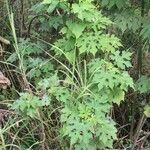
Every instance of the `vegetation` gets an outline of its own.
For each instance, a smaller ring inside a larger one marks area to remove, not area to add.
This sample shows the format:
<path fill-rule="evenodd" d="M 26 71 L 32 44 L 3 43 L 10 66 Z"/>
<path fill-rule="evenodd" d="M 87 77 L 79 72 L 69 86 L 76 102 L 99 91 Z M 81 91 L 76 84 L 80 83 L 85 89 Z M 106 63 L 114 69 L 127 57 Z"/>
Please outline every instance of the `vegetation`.
<path fill-rule="evenodd" d="M 150 113 L 150 45 L 150 2 L 147 0 L 25 0 L 5 0 L 0 2 L 1 19 L 0 42 L 0 149 L 5 150 L 69 150 L 92 150 L 123 149 L 136 150 L 149 149 L 150 131 L 149 121 Z"/>

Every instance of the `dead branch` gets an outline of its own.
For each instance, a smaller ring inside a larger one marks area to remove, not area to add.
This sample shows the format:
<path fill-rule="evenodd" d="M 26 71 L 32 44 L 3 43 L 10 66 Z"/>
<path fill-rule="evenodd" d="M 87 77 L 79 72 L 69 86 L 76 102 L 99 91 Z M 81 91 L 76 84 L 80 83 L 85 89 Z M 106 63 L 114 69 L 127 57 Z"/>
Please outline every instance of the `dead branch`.
<path fill-rule="evenodd" d="M 11 42 L 6 39 L 0 36 L 0 42 L 5 43 L 3 44 L 9 45 L 10 43 Z"/>

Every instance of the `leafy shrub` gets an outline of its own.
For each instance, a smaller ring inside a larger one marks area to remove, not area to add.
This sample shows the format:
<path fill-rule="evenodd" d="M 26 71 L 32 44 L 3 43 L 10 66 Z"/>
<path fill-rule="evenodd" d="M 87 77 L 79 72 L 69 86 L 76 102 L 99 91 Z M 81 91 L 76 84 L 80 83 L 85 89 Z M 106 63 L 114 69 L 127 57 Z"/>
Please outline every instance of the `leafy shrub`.
<path fill-rule="evenodd" d="M 117 138 L 117 131 L 116 124 L 112 116 L 113 104 L 120 105 L 124 98 L 128 88 L 134 88 L 133 80 L 130 76 L 127 70 L 132 66 L 130 61 L 132 54 L 129 50 L 124 50 L 121 40 L 113 32 L 120 34 L 127 48 L 130 41 L 128 38 L 126 42 L 123 38 L 127 33 L 127 39 L 129 31 L 137 41 L 141 37 L 141 42 L 145 42 L 144 49 L 149 41 L 148 34 L 148 18 L 141 16 L 139 8 L 135 8 L 131 9 L 131 4 L 129 1 L 117 0 L 103 0 L 99 1 L 91 0 L 80 0 L 76 1 L 64 0 L 44 0 L 32 7 L 30 11 L 36 15 L 33 19 L 39 18 L 39 23 L 37 28 L 30 33 L 30 39 L 25 39 L 16 40 L 15 47 L 16 51 L 7 58 L 7 63 L 19 64 L 16 71 L 27 83 L 29 89 L 23 89 L 29 91 L 23 91 L 19 92 L 19 97 L 10 107 L 17 112 L 19 116 L 33 120 L 33 124 L 29 125 L 31 130 L 36 123 L 35 135 L 37 135 L 37 129 L 42 128 L 38 132 L 38 136 L 32 137 L 32 134 L 29 134 L 29 142 L 25 145 L 30 149 L 36 145 L 45 149 L 51 147 L 47 143 L 51 143 L 50 139 L 57 136 L 57 143 L 63 143 L 61 148 L 68 149 L 86 150 L 105 149 L 113 149 L 113 143 Z M 137 81 L 137 89 L 142 94 L 149 91 L 149 77 L 143 77 Z M 147 104 L 144 109 L 144 114 L 149 118 L 149 105 Z M 108 16 L 115 21 L 113 23 L 106 15 L 110 12 L 114 12 Z M 31 18 L 31 26 L 33 20 Z M 139 37 L 134 36 L 139 34 Z"/>
<path fill-rule="evenodd" d="M 115 35 L 107 33 L 107 27 L 113 23 L 108 18 L 103 16 L 101 12 L 97 8 L 93 0 L 80 1 L 71 3 L 64 1 L 51 1 L 45 0 L 33 9 L 42 8 L 41 10 L 50 13 L 57 11 L 62 11 L 57 15 L 63 19 L 63 24 L 58 21 L 58 26 L 60 30 L 60 38 L 55 41 L 52 48 L 58 57 L 54 59 L 61 64 L 64 70 L 60 70 L 63 74 L 63 79 L 58 72 L 47 79 L 43 79 L 39 84 L 39 89 L 46 90 L 45 96 L 51 99 L 55 99 L 62 103 L 63 107 L 61 111 L 61 122 L 63 126 L 61 132 L 64 139 L 70 140 L 70 144 L 65 146 L 72 148 L 79 149 L 111 148 L 113 145 L 113 141 L 117 139 L 115 123 L 109 115 L 113 103 L 119 104 L 124 99 L 125 91 L 127 91 L 128 87 L 133 87 L 133 81 L 125 69 L 131 66 L 130 61 L 131 53 L 124 51 L 120 53 L 119 48 L 123 46 Z M 38 108 L 40 104 L 36 105 L 39 100 L 37 97 L 34 97 L 36 101 L 33 105 L 28 107 L 24 103 L 25 108 L 20 110 L 22 111 L 26 110 L 29 114 L 28 109 L 36 107 Z M 64 55 L 72 67 L 70 68 L 59 61 Z M 89 59 L 85 59 L 88 54 Z M 20 105 L 13 104 L 21 108 Z M 99 54 L 100 58 L 96 58 Z M 63 83 L 61 85 L 61 77 Z M 21 99 L 19 103 L 22 103 Z"/>

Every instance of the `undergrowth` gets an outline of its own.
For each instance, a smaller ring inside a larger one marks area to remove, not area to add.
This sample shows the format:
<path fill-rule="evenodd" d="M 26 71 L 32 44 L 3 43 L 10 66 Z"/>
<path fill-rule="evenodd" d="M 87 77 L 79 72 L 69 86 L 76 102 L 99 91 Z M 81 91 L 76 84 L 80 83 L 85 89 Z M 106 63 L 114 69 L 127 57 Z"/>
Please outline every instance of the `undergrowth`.
<path fill-rule="evenodd" d="M 147 121 L 150 114 L 149 100 L 150 82 L 149 73 L 144 74 L 142 68 L 144 63 L 140 63 L 145 55 L 149 55 L 149 31 L 148 16 L 144 17 L 137 8 L 135 10 L 130 8 L 132 4 L 123 0 L 117 1 L 101 0 L 103 1 L 85 0 L 72 1 L 68 0 L 44 0 L 41 2 L 32 3 L 29 12 L 28 18 L 21 18 L 26 20 L 29 25 L 25 32 L 20 28 L 18 32 L 15 12 L 15 1 L 11 6 L 9 1 L 5 0 L 4 7 L 8 12 L 7 23 L 9 27 L 7 30 L 11 31 L 7 36 L 11 42 L 9 49 L 1 61 L 1 70 L 4 66 L 11 83 L 11 88 L 1 90 L 0 99 L 0 111 L 2 115 L 0 115 L 0 136 L 1 142 L 0 149 L 9 150 L 17 149 L 22 150 L 26 150 L 39 149 L 43 150 L 56 149 L 86 150 L 109 149 L 136 149 L 143 146 L 148 147 L 149 129 Z M 139 41 L 141 45 L 136 56 L 132 45 L 134 41 Z M 137 71 L 135 76 L 131 67 L 135 69 L 134 63 L 130 60 L 138 57 Z M 131 34 L 138 34 L 138 38 L 131 36 L 132 41 L 126 37 Z M 26 5 L 22 0 L 22 10 Z M 137 102 L 141 97 L 143 98 L 141 103 Z M 109 11 L 114 13 L 108 16 Z M 139 144 L 140 140 L 146 143 Z M 145 13 L 148 8 L 144 7 Z M 139 111 L 136 116 L 136 109 Z M 127 10 L 123 9 L 124 5 Z M 139 123 L 135 122 L 139 119 Z"/>

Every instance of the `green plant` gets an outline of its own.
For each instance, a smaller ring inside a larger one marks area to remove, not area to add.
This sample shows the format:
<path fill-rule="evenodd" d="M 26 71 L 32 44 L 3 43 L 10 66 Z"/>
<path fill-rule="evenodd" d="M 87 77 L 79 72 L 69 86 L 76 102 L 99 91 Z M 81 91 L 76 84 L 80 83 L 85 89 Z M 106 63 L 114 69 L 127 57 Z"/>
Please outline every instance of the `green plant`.
<path fill-rule="evenodd" d="M 139 78 L 136 84 L 137 88 L 137 91 L 141 92 L 139 93 L 142 94 L 144 93 L 149 94 L 150 90 L 150 77 L 145 76 L 141 76 L 143 77 Z M 148 117 L 150 117 L 150 108 L 149 103 L 147 104 L 145 104 L 144 109 L 144 114 Z"/>
<path fill-rule="evenodd" d="M 40 82 L 39 87 L 41 89 L 46 89 L 48 96 L 59 101 L 64 107 L 61 111 L 61 122 L 63 126 L 61 132 L 64 139 L 68 139 L 71 143 L 67 147 L 78 149 L 112 148 L 114 139 L 117 139 L 116 134 L 117 131 L 114 122 L 109 115 L 113 103 L 120 104 L 121 100 L 124 100 L 124 95 L 128 88 L 128 86 L 133 87 L 133 81 L 125 69 L 131 66 L 130 61 L 131 52 L 120 52 L 119 49 L 122 45 L 119 39 L 112 34 L 111 35 L 106 33 L 108 26 L 112 24 L 112 22 L 101 14 L 92 0 L 74 2 L 64 1 L 58 1 L 56 2 L 44 0 L 38 7 L 45 8 L 44 10 L 49 13 L 57 11 L 59 16 L 62 16 L 64 24 L 59 24 L 61 38 L 56 40 L 53 45 L 51 45 L 57 56 L 57 59 L 49 54 L 52 58 L 56 60 L 64 69 L 59 71 L 64 74 L 62 79 L 60 79 L 59 74 L 44 80 Z M 63 56 L 67 59 L 71 66 L 71 68 L 59 61 Z M 60 14 L 60 10 L 64 10 Z M 100 59 L 96 57 L 99 55 Z M 63 85 L 60 83 L 63 82 Z"/>
<path fill-rule="evenodd" d="M 136 84 L 137 86 L 137 90 L 141 93 L 146 93 L 150 92 L 150 77 L 145 76 L 141 76 L 143 77 L 139 78 Z"/>
<path fill-rule="evenodd" d="M 129 68 L 132 67 L 130 60 L 132 56 L 136 57 L 133 49 L 138 50 L 138 67 L 136 77 L 142 76 L 142 53 L 149 48 L 149 19 L 146 10 L 148 9 L 144 0 L 144 5 L 138 1 L 118 0 L 45 0 L 38 2 L 35 0 L 35 5 L 28 11 L 24 9 L 23 21 L 28 29 L 19 38 L 15 28 L 16 18 L 10 10 L 12 5 L 7 5 L 7 9 L 9 16 L 10 26 L 14 45 L 12 53 L 7 53 L 3 61 L 0 61 L 9 68 L 14 85 L 12 92 L 14 96 L 6 97 L 8 91 L 4 94 L 0 98 L 5 99 L 16 99 L 13 101 L 2 101 L 2 105 L 14 112 L 16 116 L 10 124 L 22 118 L 26 120 L 12 127 L 7 133 L 4 126 L 0 132 L 0 137 L 2 141 L 2 148 L 10 147 L 10 149 L 15 147 L 19 149 L 75 149 L 79 150 L 114 149 L 127 149 L 128 146 L 136 148 L 138 139 L 142 136 L 141 131 L 146 120 L 149 115 L 149 104 L 145 104 L 144 111 L 144 115 L 140 110 L 141 101 L 139 101 L 140 97 L 145 96 L 149 89 L 149 78 L 144 76 L 137 81 L 137 89 L 140 93 L 134 91 L 133 80 L 129 74 L 134 75 Z M 134 122 L 141 115 L 138 125 Z M 132 122 L 129 121 L 129 116 L 132 116 Z M 130 140 L 127 138 L 130 132 Z M 14 75 L 11 71 L 15 71 Z M 130 90 L 128 94 L 128 87 Z"/>
<path fill-rule="evenodd" d="M 37 112 L 38 107 L 42 106 L 42 104 L 39 98 L 30 94 L 26 93 L 20 93 L 20 98 L 13 103 L 12 108 L 13 109 L 20 112 L 20 111 L 24 114 L 22 115 L 27 115 L 31 117 L 33 117 Z"/>

